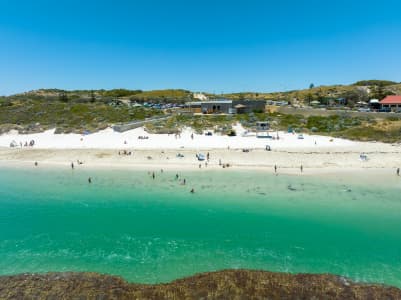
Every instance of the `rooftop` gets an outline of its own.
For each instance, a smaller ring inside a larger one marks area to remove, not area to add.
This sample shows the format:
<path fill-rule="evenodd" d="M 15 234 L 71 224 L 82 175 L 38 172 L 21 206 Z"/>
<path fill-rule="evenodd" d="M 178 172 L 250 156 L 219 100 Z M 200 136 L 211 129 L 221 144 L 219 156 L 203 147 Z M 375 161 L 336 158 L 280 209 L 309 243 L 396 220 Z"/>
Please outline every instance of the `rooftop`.
<path fill-rule="evenodd" d="M 388 96 L 384 98 L 384 99 L 379 102 L 382 104 L 401 104 L 401 96 L 399 95 L 390 95 L 392 96 Z"/>
<path fill-rule="evenodd" d="M 212 103 L 216 104 L 225 103 L 231 104 L 232 102 L 232 100 L 227 100 L 223 99 L 225 100 L 221 99 L 223 100 L 216 100 L 206 101 L 202 101 L 202 103 Z"/>

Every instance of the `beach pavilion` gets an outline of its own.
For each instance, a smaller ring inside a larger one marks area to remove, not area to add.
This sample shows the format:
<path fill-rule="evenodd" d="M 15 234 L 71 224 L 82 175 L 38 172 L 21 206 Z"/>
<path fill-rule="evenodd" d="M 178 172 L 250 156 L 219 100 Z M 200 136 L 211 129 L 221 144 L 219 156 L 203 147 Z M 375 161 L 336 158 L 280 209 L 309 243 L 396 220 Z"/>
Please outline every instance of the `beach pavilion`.
<path fill-rule="evenodd" d="M 382 108 L 393 112 L 401 112 L 401 96 L 399 95 L 391 95 L 386 97 L 380 101 L 380 104 Z"/>

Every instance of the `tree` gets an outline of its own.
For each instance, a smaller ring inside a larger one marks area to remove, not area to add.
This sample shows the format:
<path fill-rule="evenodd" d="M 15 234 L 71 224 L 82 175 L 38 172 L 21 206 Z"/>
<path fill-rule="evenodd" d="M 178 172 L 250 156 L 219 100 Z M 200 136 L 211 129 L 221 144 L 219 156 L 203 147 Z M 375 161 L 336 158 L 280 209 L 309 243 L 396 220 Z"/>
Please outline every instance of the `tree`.
<path fill-rule="evenodd" d="M 307 99 L 309 106 L 310 104 L 313 100 L 313 94 L 309 92 L 306 96 L 306 101 Z"/>
<path fill-rule="evenodd" d="M 353 106 L 358 102 L 363 101 L 363 102 L 367 102 L 369 99 L 367 91 L 363 89 L 353 89 L 343 94 L 342 97 L 346 99 L 348 105 Z"/>
<path fill-rule="evenodd" d="M 309 89 L 313 89 L 314 88 L 314 84 L 312 82 L 309 86 Z"/>

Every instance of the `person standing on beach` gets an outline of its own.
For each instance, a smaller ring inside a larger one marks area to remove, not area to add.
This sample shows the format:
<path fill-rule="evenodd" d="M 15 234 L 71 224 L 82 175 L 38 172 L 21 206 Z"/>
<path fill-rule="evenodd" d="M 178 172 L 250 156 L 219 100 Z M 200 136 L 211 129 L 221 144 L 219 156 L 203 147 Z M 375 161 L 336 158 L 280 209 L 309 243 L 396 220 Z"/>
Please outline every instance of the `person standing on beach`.
<path fill-rule="evenodd" d="M 209 161 L 210 157 L 210 155 L 208 151 L 207 153 L 207 161 Z"/>
<path fill-rule="evenodd" d="M 74 164 L 75 163 L 71 162 L 71 169 L 74 169 Z"/>
<path fill-rule="evenodd" d="M 400 176 L 400 168 L 397 168 L 397 172 L 396 170 L 397 176 Z"/>
<path fill-rule="evenodd" d="M 303 165 L 301 165 L 300 168 L 301 174 L 303 171 Z"/>
<path fill-rule="evenodd" d="M 90 176 L 88 179 L 88 183 L 91 184 L 92 182 L 92 180 Z"/>
<path fill-rule="evenodd" d="M 276 174 L 277 172 L 277 165 L 274 165 L 274 170 Z"/>
<path fill-rule="evenodd" d="M 38 166 L 38 162 L 35 161 L 34 165 L 37 166 Z"/>
<path fill-rule="evenodd" d="M 155 173 L 153 172 L 152 174 L 152 178 L 155 179 Z"/>

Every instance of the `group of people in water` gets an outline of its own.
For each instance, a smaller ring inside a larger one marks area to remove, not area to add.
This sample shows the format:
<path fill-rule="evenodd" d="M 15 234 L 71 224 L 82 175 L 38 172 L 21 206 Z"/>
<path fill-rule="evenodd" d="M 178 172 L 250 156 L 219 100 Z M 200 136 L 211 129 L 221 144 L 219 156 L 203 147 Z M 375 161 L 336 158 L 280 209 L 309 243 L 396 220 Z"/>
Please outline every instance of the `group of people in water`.
<path fill-rule="evenodd" d="M 187 183 L 186 179 L 184 178 L 181 179 L 181 176 L 177 173 L 176 172 L 175 179 L 175 180 L 180 182 L 180 185 L 184 185 L 184 187 Z M 157 179 L 156 178 L 156 174 L 153 170 L 153 172 L 151 172 L 149 170 L 148 175 L 150 175 L 153 180 Z M 195 193 L 195 189 L 193 188 L 191 188 L 190 193 Z M 160 173 L 162 173 L 165 171 L 162 169 L 161 168 Z"/>
<path fill-rule="evenodd" d="M 278 167 L 275 163 L 274 168 L 274 173 L 277 174 L 278 168 Z M 300 172 L 303 173 L 303 166 L 301 163 L 300 168 Z"/>
<path fill-rule="evenodd" d="M 75 162 L 79 165 L 83 165 L 85 163 L 82 161 L 78 160 Z M 74 162 L 71 162 L 70 167 L 71 165 L 71 169 L 74 169 L 75 167 Z"/>

